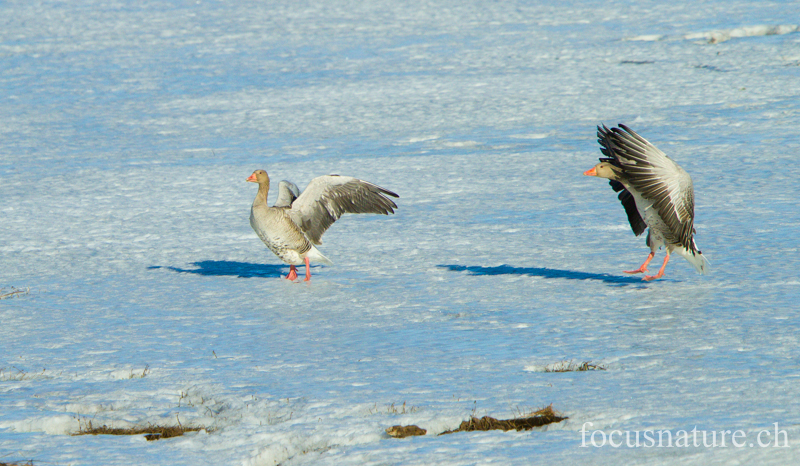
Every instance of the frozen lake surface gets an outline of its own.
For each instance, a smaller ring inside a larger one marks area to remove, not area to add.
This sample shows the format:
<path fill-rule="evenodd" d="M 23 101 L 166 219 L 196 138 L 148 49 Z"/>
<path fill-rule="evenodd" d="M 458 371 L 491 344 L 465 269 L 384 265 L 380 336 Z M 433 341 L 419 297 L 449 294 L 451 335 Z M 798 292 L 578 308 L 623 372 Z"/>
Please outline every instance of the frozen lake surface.
<path fill-rule="evenodd" d="M 790 464 L 800 461 L 800 283 L 799 277 L 800 35 L 792 2 L 426 2 L 292 2 L 176 2 L 1 2 L 0 13 L 0 288 L 30 290 L 0 303 L 0 461 L 48 465 L 563 464 Z M 622 208 L 606 182 L 581 175 L 600 157 L 594 127 L 628 124 L 677 161 L 694 178 L 697 242 L 712 265 L 705 277 L 676 255 L 663 279 L 649 284 L 620 272 L 641 265 L 649 249 L 631 233 Z M 313 177 L 334 172 L 368 180 L 400 194 L 395 216 L 345 216 L 328 231 L 320 248 L 336 265 L 314 268 L 311 284 L 282 280 L 289 269 L 265 248 L 247 223 L 255 186 L 244 181 L 257 167 L 304 187 Z M 583 447 L 582 428 L 611 432 L 743 431 L 739 446 L 695 447 Z M 549 405 L 570 419 L 531 431 L 437 434 L 455 428 L 472 414 L 508 418 Z M 139 436 L 72 436 L 90 423 L 94 426 L 186 425 L 209 429 L 151 443 Z M 543 369 L 563 361 L 601 363 L 606 371 L 551 373 Z M 388 438 L 384 428 L 415 423 L 429 435 L 405 439 Z"/>

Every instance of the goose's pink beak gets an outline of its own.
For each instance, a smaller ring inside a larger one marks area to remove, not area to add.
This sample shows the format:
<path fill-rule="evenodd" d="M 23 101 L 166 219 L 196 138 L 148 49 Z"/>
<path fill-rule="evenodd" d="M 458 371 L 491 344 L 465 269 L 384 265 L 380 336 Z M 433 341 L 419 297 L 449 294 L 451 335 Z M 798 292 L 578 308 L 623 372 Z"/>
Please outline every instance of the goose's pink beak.
<path fill-rule="evenodd" d="M 257 180 L 255 174 L 256 173 L 252 173 L 246 180 L 248 182 L 257 182 Z"/>
<path fill-rule="evenodd" d="M 587 176 L 597 176 L 596 169 L 596 167 L 594 167 L 584 172 L 583 174 Z"/>

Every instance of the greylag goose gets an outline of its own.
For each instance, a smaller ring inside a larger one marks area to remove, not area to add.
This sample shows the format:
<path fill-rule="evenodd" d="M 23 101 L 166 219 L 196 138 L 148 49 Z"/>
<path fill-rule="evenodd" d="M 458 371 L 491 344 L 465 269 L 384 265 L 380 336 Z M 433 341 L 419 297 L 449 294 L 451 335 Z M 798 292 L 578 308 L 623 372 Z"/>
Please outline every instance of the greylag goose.
<path fill-rule="evenodd" d="M 351 177 L 335 175 L 321 176 L 313 179 L 300 195 L 294 183 L 281 183 L 279 199 L 274 207 L 269 207 L 267 202 L 270 180 L 266 170 L 257 170 L 245 181 L 258 183 L 259 189 L 251 207 L 250 222 L 252 228 L 271 251 L 291 267 L 286 279 L 293 280 L 297 278 L 296 265 L 305 264 L 306 270 L 305 282 L 310 280 L 310 261 L 331 265 L 331 261 L 314 246 L 322 244 L 321 237 L 332 224 L 345 213 L 361 213 L 390 214 L 398 206 L 386 196 L 400 197 L 394 193 L 371 183 Z"/>
<path fill-rule="evenodd" d="M 600 163 L 583 174 L 608 179 L 613 190 L 620 193 L 618 197 L 624 208 L 634 234 L 638 236 L 649 226 L 646 242 L 651 251 L 645 261 L 638 269 L 624 272 L 633 274 L 645 272 L 656 251 L 663 246 L 667 255 L 657 275 L 645 275 L 644 280 L 649 281 L 663 277 L 665 268 L 673 251 L 688 260 L 701 275 L 709 269 L 708 262 L 696 245 L 694 239 L 694 198 L 692 181 L 690 175 L 660 150 L 625 125 L 619 124 L 619 128 L 598 127 L 597 136 L 604 158 L 600 158 Z"/>

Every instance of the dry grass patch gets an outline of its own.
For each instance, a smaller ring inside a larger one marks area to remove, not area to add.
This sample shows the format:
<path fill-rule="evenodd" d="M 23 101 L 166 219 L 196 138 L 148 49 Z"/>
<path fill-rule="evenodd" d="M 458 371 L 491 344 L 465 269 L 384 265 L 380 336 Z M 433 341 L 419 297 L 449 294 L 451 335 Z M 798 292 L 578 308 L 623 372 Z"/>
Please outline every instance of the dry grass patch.
<path fill-rule="evenodd" d="M 4 299 L 28 294 L 31 288 L 22 289 L 18 289 L 12 286 L 10 291 L 0 288 L 0 299 Z M 6 463 L 0 463 L 1 466 Z"/>
<path fill-rule="evenodd" d="M 146 365 L 141 373 L 135 373 L 134 374 L 133 369 L 131 369 L 129 379 L 139 378 L 143 378 L 147 376 L 149 374 L 150 370 L 149 365 Z"/>
<path fill-rule="evenodd" d="M 396 405 L 393 403 L 386 408 L 386 412 L 389 414 L 408 414 L 417 412 L 420 408 L 413 406 L 407 406 L 405 401 L 400 405 Z M 369 409 L 369 414 L 376 414 L 382 412 L 381 408 L 378 407 L 376 402 L 375 406 Z"/>
<path fill-rule="evenodd" d="M 426 429 L 423 429 L 415 425 L 411 425 L 405 426 L 398 425 L 385 429 L 386 433 L 390 436 L 396 438 L 403 438 L 411 436 L 419 436 L 426 435 L 427 431 Z"/>
<path fill-rule="evenodd" d="M 4 462 L 0 462 L 0 466 L 33 466 L 33 464 L 32 460 L 29 460 L 29 461 L 22 463 L 15 462 L 11 463 Z"/>
<path fill-rule="evenodd" d="M 150 425 L 146 427 L 115 428 L 104 425 L 100 427 L 94 427 L 90 420 L 76 433 L 72 434 L 73 436 L 86 435 L 121 435 L 125 436 L 138 435 L 144 435 L 147 441 L 151 441 L 180 436 L 187 432 L 195 432 L 203 430 L 208 430 L 204 427 L 187 427 L 180 424 L 176 426 L 166 426 Z"/>
<path fill-rule="evenodd" d="M 543 408 L 529 414 L 506 420 L 499 420 L 489 416 L 485 416 L 479 419 L 473 415 L 469 420 L 463 421 L 457 429 L 443 432 L 438 435 L 442 435 L 460 432 L 499 430 L 507 431 L 512 430 L 520 431 L 542 426 L 567 420 L 567 416 L 561 416 L 553 410 L 552 405 Z M 415 425 L 402 426 L 396 425 L 385 430 L 388 435 L 395 438 L 403 438 L 411 436 L 417 436 L 426 435 L 427 431 Z"/>
<path fill-rule="evenodd" d="M 0 368 L 0 381 L 19 381 L 30 380 L 47 379 L 52 378 L 52 376 L 45 374 L 45 368 L 41 372 L 31 373 L 25 371 L 25 370 L 17 368 L 16 366 L 10 366 L 15 372 L 7 371 L 5 367 Z"/>
<path fill-rule="evenodd" d="M 457 429 L 444 432 L 438 435 L 443 435 L 458 432 L 501 430 L 505 431 L 514 430 L 518 431 L 523 430 L 529 430 L 533 428 L 563 421 L 568 418 L 559 415 L 552 409 L 551 405 L 523 417 L 505 420 L 499 420 L 489 416 L 485 416 L 479 419 L 473 416 L 468 421 L 463 421 Z"/>

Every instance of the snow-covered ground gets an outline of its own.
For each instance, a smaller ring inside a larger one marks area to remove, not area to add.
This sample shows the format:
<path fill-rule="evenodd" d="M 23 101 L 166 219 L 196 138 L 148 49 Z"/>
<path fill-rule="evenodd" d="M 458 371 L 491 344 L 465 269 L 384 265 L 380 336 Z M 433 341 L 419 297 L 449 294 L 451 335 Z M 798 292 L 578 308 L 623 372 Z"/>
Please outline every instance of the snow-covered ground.
<path fill-rule="evenodd" d="M 796 2 L 703 1 L 423 2 L 9 1 L 0 5 L 0 288 L 31 290 L 0 302 L 0 461 L 48 465 L 559 464 L 790 464 L 800 461 L 800 278 L 798 187 L 800 143 L 800 37 Z M 703 277 L 677 256 L 667 268 L 665 279 L 647 284 L 620 271 L 640 265 L 648 253 L 642 237 L 634 238 L 615 195 L 604 181 L 581 176 L 600 157 L 594 127 L 622 122 L 641 133 L 691 172 L 695 184 L 697 243 L 712 263 L 712 273 Z M 264 247 L 247 223 L 255 186 L 244 181 L 256 167 L 304 187 L 313 177 L 334 172 L 366 179 L 400 194 L 396 216 L 345 216 L 328 231 L 321 249 L 336 265 L 314 268 L 311 284 L 284 281 L 288 269 Z M 691 430 L 728 431 L 725 448 L 700 446 L 593 448 L 590 434 Z M 530 432 L 442 433 L 473 414 L 509 418 L 551 404 L 569 420 Z M 88 424 L 118 427 L 178 424 L 214 429 L 151 443 L 140 436 L 69 436 Z M 565 361 L 601 363 L 607 371 L 549 373 L 543 367 Z M 390 439 L 383 430 L 395 424 L 415 424 L 428 430 L 425 437 Z"/>

